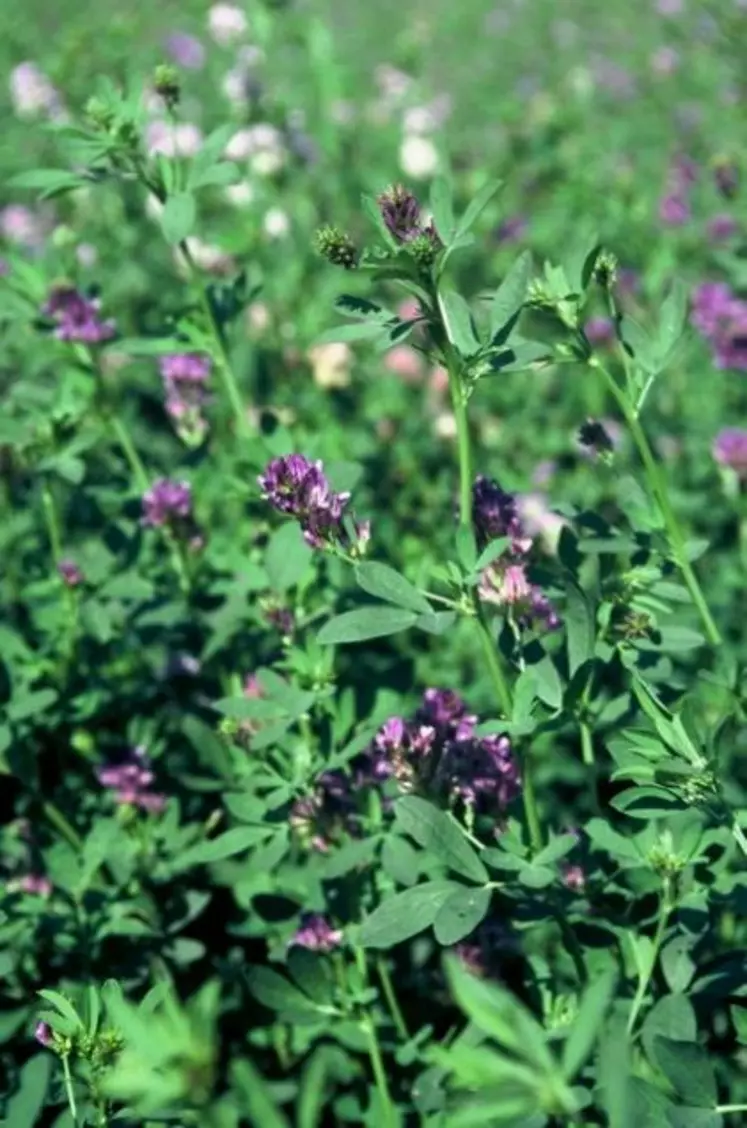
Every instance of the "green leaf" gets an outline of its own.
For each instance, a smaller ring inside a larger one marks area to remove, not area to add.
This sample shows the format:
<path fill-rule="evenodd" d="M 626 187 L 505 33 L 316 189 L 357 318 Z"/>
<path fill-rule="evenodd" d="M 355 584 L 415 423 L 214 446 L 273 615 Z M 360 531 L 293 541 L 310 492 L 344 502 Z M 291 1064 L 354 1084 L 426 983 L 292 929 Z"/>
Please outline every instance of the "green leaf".
<path fill-rule="evenodd" d="M 399 885 L 410 886 L 414 885 L 418 878 L 420 870 L 420 856 L 407 840 L 394 834 L 390 834 L 386 838 L 382 849 L 381 860 L 384 871 Z"/>
<path fill-rule="evenodd" d="M 269 1090 L 267 1083 L 252 1063 L 245 1059 L 232 1061 L 230 1069 L 230 1074 L 233 1090 L 236 1094 L 236 1102 L 242 1123 L 246 1121 L 255 1128 L 291 1128 L 289 1121 L 278 1107 Z"/>
<path fill-rule="evenodd" d="M 608 1128 L 630 1128 L 634 1124 L 639 1124 L 643 1127 L 642 1121 L 633 1117 L 634 1095 L 631 1082 L 630 1059 L 630 1047 L 624 1025 L 618 1020 L 613 1020 L 607 1027 L 600 1042 L 600 1048 L 598 1064 L 598 1084 L 602 1098 L 602 1105 L 607 1115 Z"/>
<path fill-rule="evenodd" d="M 21 1069 L 18 1090 L 6 1098 L 5 1109 L 7 1116 L 2 1123 L 9 1128 L 35 1128 L 41 1111 L 45 1105 L 54 1061 L 54 1057 L 50 1052 L 32 1056 Z"/>
<path fill-rule="evenodd" d="M 695 973 L 696 965 L 690 953 L 692 949 L 692 943 L 686 935 L 677 936 L 662 949 L 660 959 L 662 970 L 667 983 L 671 991 L 675 993 L 685 991 L 689 985 Z"/>
<path fill-rule="evenodd" d="M 569 675 L 573 676 L 578 668 L 594 656 L 595 642 L 595 618 L 593 606 L 588 596 L 574 580 L 568 578 L 566 590 L 567 598 L 563 617 L 566 629 Z"/>
<path fill-rule="evenodd" d="M 490 328 L 491 338 L 495 338 L 520 312 L 524 304 L 533 267 L 531 254 L 525 250 L 513 264 L 496 291 L 492 301 L 490 315 Z"/>
<path fill-rule="evenodd" d="M 320 1128 L 325 1107 L 327 1102 L 326 1083 L 329 1048 L 323 1045 L 317 1047 L 308 1059 L 303 1069 L 299 1085 L 296 1122 L 297 1128 Z"/>
<path fill-rule="evenodd" d="M 661 818 L 668 814 L 686 809 L 686 804 L 674 793 L 662 787 L 651 785 L 630 788 L 610 800 L 611 806 L 633 818 L 644 819 Z"/>
<path fill-rule="evenodd" d="M 689 300 L 688 290 L 680 279 L 676 279 L 673 285 L 669 295 L 662 305 L 656 347 L 659 358 L 663 362 L 681 336 L 686 322 Z"/>
<path fill-rule="evenodd" d="M 185 342 L 175 337 L 157 337 L 151 338 L 146 337 L 142 338 L 127 338 L 116 341 L 116 352 L 129 356 L 156 356 L 177 353 L 185 350 Z"/>
<path fill-rule="evenodd" d="M 7 181 L 7 186 L 11 188 L 25 188 L 39 190 L 45 198 L 52 194 L 56 195 L 77 189 L 90 183 L 90 179 L 67 170 L 47 169 L 36 169 L 16 175 Z"/>
<path fill-rule="evenodd" d="M 422 615 L 431 613 L 431 607 L 426 598 L 403 576 L 392 568 L 382 563 L 372 561 L 359 564 L 354 571 L 358 585 L 366 592 L 384 601 L 410 610 Z"/>
<path fill-rule="evenodd" d="M 636 363 L 647 375 L 655 374 L 659 368 L 659 363 L 656 355 L 654 343 L 649 333 L 630 317 L 626 316 L 622 320 L 620 326 L 620 334 L 624 344 L 630 348 Z"/>
<path fill-rule="evenodd" d="M 614 830 L 606 821 L 600 818 L 592 818 L 587 824 L 584 831 L 595 847 L 606 851 L 614 857 L 642 865 L 643 861 L 639 852 L 632 841 Z"/>
<path fill-rule="evenodd" d="M 474 531 L 471 526 L 459 524 L 456 534 L 456 548 L 458 560 L 465 572 L 471 573 L 476 570 L 478 558 L 477 545 Z"/>
<path fill-rule="evenodd" d="M 680 1107 L 668 1109 L 666 1114 L 669 1128 L 723 1128 L 724 1120 L 720 1113 L 715 1110 L 700 1108 L 692 1108 Z"/>
<path fill-rule="evenodd" d="M 543 866 L 547 865 L 551 865 L 567 855 L 577 844 L 577 837 L 573 834 L 568 833 L 553 837 L 548 843 L 533 859 L 534 864 Z"/>
<path fill-rule="evenodd" d="M 543 1028 L 525 1007 L 505 988 L 478 978 L 467 971 L 460 961 L 452 958 L 446 961 L 447 976 L 455 1001 L 476 1026 L 521 1060 L 532 1063 L 543 1072 L 556 1074 L 556 1064 L 547 1047 Z"/>
<path fill-rule="evenodd" d="M 477 193 L 468 206 L 457 224 L 454 236 L 454 241 L 460 238 L 470 230 L 491 200 L 502 187 L 503 183 L 500 179 L 491 179 Z"/>
<path fill-rule="evenodd" d="M 320 645 L 348 644 L 391 635 L 411 627 L 417 619 L 417 614 L 412 611 L 382 604 L 364 607 L 341 614 L 328 621 L 316 636 Z"/>
<path fill-rule="evenodd" d="M 478 557 L 474 565 L 474 573 L 480 573 L 497 559 L 504 554 L 509 547 L 511 542 L 509 537 L 500 537 L 490 542 L 483 550 Z"/>
<path fill-rule="evenodd" d="M 57 702 L 58 696 L 56 690 L 50 689 L 29 690 L 24 688 L 16 692 L 7 706 L 7 717 L 16 722 L 33 717 L 38 720 L 50 706 Z"/>
<path fill-rule="evenodd" d="M 372 339 L 385 335 L 385 326 L 371 321 L 363 321 L 350 324 L 344 324 L 330 328 L 315 338 L 314 346 L 335 342 L 352 342 L 361 340 Z"/>
<path fill-rule="evenodd" d="M 476 334 L 470 309 L 466 301 L 454 290 L 440 289 L 438 296 L 438 301 L 448 340 L 457 350 L 461 354 L 466 357 L 473 356 L 480 348 L 480 342 Z"/>
<path fill-rule="evenodd" d="M 321 1005 L 328 1005 L 331 999 L 333 986 L 333 979 L 329 960 L 319 953 L 295 945 L 290 948 L 287 958 L 289 972 L 297 985 L 310 999 Z"/>
<path fill-rule="evenodd" d="M 441 906 L 460 886 L 454 881 L 436 880 L 411 887 L 386 899 L 363 921 L 357 939 L 363 947 L 388 949 L 416 935 L 432 925 Z"/>
<path fill-rule="evenodd" d="M 263 827 L 237 827 L 227 831 L 213 839 L 206 840 L 187 848 L 180 853 L 173 863 L 180 873 L 194 866 L 214 863 L 244 852 L 254 846 L 264 835 Z"/>
<path fill-rule="evenodd" d="M 448 946 L 457 943 L 474 931 L 489 912 L 492 894 L 490 888 L 463 888 L 452 894 L 439 910 L 434 922 L 434 931 L 436 938 L 441 945 Z"/>
<path fill-rule="evenodd" d="M 488 882 L 489 875 L 479 856 L 456 823 L 449 815 L 417 796 L 405 796 L 395 803 L 396 823 L 399 829 L 410 835 L 423 848 L 445 865 L 476 883 Z"/>
<path fill-rule="evenodd" d="M 264 562 L 270 583 L 274 590 L 283 592 L 297 585 L 307 573 L 314 553 L 304 539 L 300 527 L 294 522 L 288 522 L 277 529 L 271 536 L 266 549 Z"/>
<path fill-rule="evenodd" d="M 642 1027 L 641 1034 L 642 1042 L 649 1060 L 654 1067 L 659 1067 L 656 1046 L 657 1037 L 671 1038 L 681 1041 L 695 1043 L 697 1036 L 697 1019 L 692 1005 L 687 997 L 679 992 L 660 998 L 648 1013 Z"/>
<path fill-rule="evenodd" d="M 716 1105 L 718 1097 L 716 1078 L 714 1068 L 705 1050 L 696 1043 L 656 1036 L 654 1040 L 654 1051 L 658 1065 L 678 1094 L 683 1100 L 700 1108 L 712 1108 Z"/>
<path fill-rule="evenodd" d="M 454 624 L 457 620 L 457 614 L 453 611 L 439 611 L 419 616 L 414 625 L 416 628 L 437 636 L 446 633 Z"/>
<path fill-rule="evenodd" d="M 452 242 L 454 235 L 454 220 L 453 197 L 451 184 L 448 178 L 444 176 L 437 176 L 432 183 L 429 200 L 429 206 L 437 232 L 446 247 Z"/>
<path fill-rule="evenodd" d="M 169 243 L 178 244 L 187 238 L 193 231 L 196 221 L 196 204 L 194 196 L 188 192 L 181 192 L 167 198 L 160 220 L 164 235 Z"/>
<path fill-rule="evenodd" d="M 235 131 L 235 126 L 230 123 L 221 126 L 214 130 L 204 139 L 200 148 L 191 161 L 188 182 L 190 188 L 195 188 L 206 183 L 205 178 L 206 173 L 210 170 L 220 161 L 219 167 L 223 167 L 222 156 L 227 145 Z"/>
<path fill-rule="evenodd" d="M 562 1066 L 566 1078 L 569 1082 L 575 1077 L 586 1062 L 594 1046 L 612 998 L 615 981 L 614 973 L 608 972 L 598 977 L 589 985 L 584 993 L 563 1049 Z"/>
<path fill-rule="evenodd" d="M 343 315 L 367 321 L 373 321 L 379 324 L 384 324 L 396 321 L 396 316 L 390 311 L 360 295 L 342 294 L 335 299 L 334 305 Z"/>
<path fill-rule="evenodd" d="M 44 989 L 37 992 L 39 996 L 47 1001 L 76 1028 L 82 1028 L 83 1024 L 75 1008 L 70 1001 L 58 992 L 52 990 Z"/>
<path fill-rule="evenodd" d="M 247 973 L 247 985 L 250 992 L 259 1002 L 270 1009 L 283 1013 L 308 1014 L 320 1012 L 320 1007 L 305 994 L 281 975 L 268 966 L 257 966 L 249 969 Z"/>

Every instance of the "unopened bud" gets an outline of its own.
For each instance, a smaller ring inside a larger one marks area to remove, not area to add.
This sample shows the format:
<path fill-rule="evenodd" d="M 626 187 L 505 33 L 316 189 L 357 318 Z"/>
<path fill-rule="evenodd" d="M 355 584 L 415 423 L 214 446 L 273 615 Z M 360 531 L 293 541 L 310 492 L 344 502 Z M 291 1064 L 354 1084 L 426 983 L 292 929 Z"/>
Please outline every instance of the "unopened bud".
<path fill-rule="evenodd" d="M 156 67 L 153 80 L 153 86 L 156 92 L 164 101 L 168 109 L 172 109 L 178 105 L 181 97 L 181 87 L 177 70 L 169 64 L 163 64 Z"/>
<path fill-rule="evenodd" d="M 359 255 L 357 248 L 349 235 L 338 228 L 333 226 L 325 226 L 317 231 L 314 238 L 314 242 L 317 252 L 333 264 L 351 270 L 357 266 Z"/>

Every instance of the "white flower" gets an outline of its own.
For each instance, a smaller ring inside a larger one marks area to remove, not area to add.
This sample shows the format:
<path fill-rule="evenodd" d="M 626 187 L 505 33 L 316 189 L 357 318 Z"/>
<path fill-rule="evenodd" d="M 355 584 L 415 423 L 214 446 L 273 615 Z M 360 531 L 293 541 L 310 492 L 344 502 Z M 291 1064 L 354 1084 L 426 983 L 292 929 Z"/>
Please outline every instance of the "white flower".
<path fill-rule="evenodd" d="M 231 137 L 226 146 L 224 152 L 224 156 L 228 159 L 234 161 L 242 161 L 247 160 L 254 150 L 254 146 L 252 130 L 248 128 L 244 128 L 239 130 Z"/>
<path fill-rule="evenodd" d="M 255 200 L 255 190 L 249 182 L 245 181 L 240 181 L 239 183 L 228 186 L 225 190 L 226 199 L 234 206 L 239 207 L 247 207 Z"/>
<path fill-rule="evenodd" d="M 439 160 L 436 148 L 432 141 L 426 138 L 412 135 L 405 138 L 400 147 L 399 158 L 401 168 L 406 175 L 415 179 L 425 179 L 433 175 L 438 167 Z"/>
<path fill-rule="evenodd" d="M 314 347 L 307 352 L 307 357 L 312 367 L 314 384 L 324 389 L 347 387 L 350 383 L 350 366 L 353 358 L 353 354 L 348 345 L 342 342 L 332 342 Z"/>
<path fill-rule="evenodd" d="M 202 144 L 202 134 L 198 127 L 191 123 L 181 123 L 174 125 L 164 121 L 154 121 L 147 126 L 145 136 L 146 145 L 150 155 L 161 154 L 169 158 L 194 156 L 199 150 Z"/>
<path fill-rule="evenodd" d="M 271 238 L 284 238 L 290 233 L 290 221 L 288 216 L 281 208 L 271 208 L 265 215 L 263 222 L 263 228 L 266 235 Z"/>
<path fill-rule="evenodd" d="M 253 156 L 250 161 L 250 169 L 256 176 L 263 177 L 272 176 L 281 170 L 285 162 L 286 157 L 284 149 L 268 149 L 260 151 Z"/>
<path fill-rule="evenodd" d="M 222 80 L 221 87 L 224 96 L 234 105 L 239 107 L 245 105 L 247 101 L 247 95 L 246 76 L 243 70 L 237 68 L 226 72 Z"/>
<path fill-rule="evenodd" d="M 11 72 L 9 82 L 10 94 L 15 112 L 22 117 L 34 117 L 45 113 L 55 117 L 61 109 L 60 97 L 48 78 L 33 61 L 20 62 Z"/>
<path fill-rule="evenodd" d="M 441 438 L 448 439 L 452 439 L 456 437 L 457 432 L 456 421 L 455 417 L 451 411 L 443 411 L 438 414 L 434 423 L 434 430 L 436 435 Z"/>
<path fill-rule="evenodd" d="M 248 23 L 245 13 L 235 5 L 220 3 L 211 7 L 208 14 L 208 25 L 209 31 L 215 42 L 222 46 L 227 46 L 243 36 L 248 28 Z"/>

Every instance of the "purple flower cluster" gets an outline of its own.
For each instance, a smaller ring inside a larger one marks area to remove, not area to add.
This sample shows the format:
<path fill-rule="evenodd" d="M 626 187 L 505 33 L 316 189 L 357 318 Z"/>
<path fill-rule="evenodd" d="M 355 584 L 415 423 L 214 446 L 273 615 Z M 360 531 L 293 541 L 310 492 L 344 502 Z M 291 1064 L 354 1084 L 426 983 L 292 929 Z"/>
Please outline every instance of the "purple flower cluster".
<path fill-rule="evenodd" d="M 726 427 L 719 432 L 714 441 L 712 451 L 715 461 L 720 465 L 735 471 L 741 480 L 747 480 L 747 429 L 733 427 Z"/>
<path fill-rule="evenodd" d="M 100 316 L 100 300 L 86 297 L 70 284 L 61 284 L 53 288 L 41 312 L 55 323 L 55 335 L 59 340 L 89 344 L 98 344 L 111 339 L 116 333 L 115 323 L 111 320 L 103 321 Z"/>
<path fill-rule="evenodd" d="M 159 364 L 164 385 L 166 412 L 173 421 L 178 434 L 188 445 L 197 445 L 204 437 L 207 430 L 207 422 L 202 413 L 207 401 L 207 388 L 210 376 L 211 363 L 209 358 L 199 354 L 187 353 L 164 356 Z"/>
<path fill-rule="evenodd" d="M 114 799 L 118 805 L 135 807 L 150 812 L 157 813 L 163 809 L 166 799 L 164 795 L 153 790 L 154 775 L 151 769 L 146 750 L 142 745 L 129 750 L 126 756 L 117 763 L 98 768 L 96 774 L 100 784 L 114 793 Z"/>
<path fill-rule="evenodd" d="M 192 513 L 192 497 L 191 486 L 186 482 L 159 478 L 143 496 L 142 501 L 143 514 L 142 524 L 147 527 L 157 528 L 167 526 L 172 528 L 182 526 L 190 520 Z"/>
<path fill-rule="evenodd" d="M 46 876 L 33 872 L 29 872 L 8 882 L 7 887 L 7 892 L 20 892 L 35 896 L 46 897 L 50 896 L 53 890 L 52 882 Z"/>
<path fill-rule="evenodd" d="M 691 323 L 711 345 L 715 365 L 722 369 L 747 370 L 747 302 L 737 297 L 727 283 L 719 282 L 702 283 L 696 290 L 692 300 Z"/>
<path fill-rule="evenodd" d="M 398 243 L 409 243 L 422 236 L 430 239 L 437 244 L 439 239 L 432 222 L 423 223 L 420 203 L 411 191 L 398 184 L 379 196 L 377 200 L 381 216 L 388 231 Z"/>
<path fill-rule="evenodd" d="M 301 924 L 290 941 L 290 945 L 306 948 L 307 950 L 327 953 L 339 946 L 343 937 L 342 931 L 333 928 L 325 917 L 319 914 L 304 914 Z"/>
<path fill-rule="evenodd" d="M 484 547 L 493 540 L 509 536 L 510 544 L 506 551 L 483 571 L 478 587 L 478 594 L 481 600 L 510 611 L 514 622 L 522 629 L 538 627 L 545 630 L 556 629 L 560 624 L 560 619 L 551 603 L 538 587 L 529 580 L 526 568 L 526 559 L 533 544 L 532 539 L 527 536 L 519 513 L 517 500 L 514 496 L 502 490 L 498 483 L 479 475 L 473 486 L 473 522 L 479 546 Z"/>
<path fill-rule="evenodd" d="M 659 203 L 659 219 L 668 226 L 681 226 L 687 223 L 691 216 L 691 211 L 689 198 L 691 187 L 697 178 L 698 170 L 697 166 L 691 158 L 683 155 L 679 157 L 672 163 L 665 192 Z"/>
<path fill-rule="evenodd" d="M 81 569 L 73 560 L 65 558 L 60 561 L 58 565 L 57 571 L 65 586 L 72 588 L 80 586 L 84 581 L 84 575 Z"/>
<path fill-rule="evenodd" d="M 336 493 L 324 474 L 322 461 L 312 462 L 303 455 L 293 454 L 272 459 L 258 480 L 263 496 L 278 512 L 293 516 L 299 521 L 306 542 L 314 548 L 323 548 L 337 545 L 358 552 L 362 551 L 369 538 L 369 523 L 358 523 L 345 512 L 351 495 L 346 492 Z"/>
<path fill-rule="evenodd" d="M 391 799 L 391 786 L 396 794 L 417 792 L 447 806 L 459 807 L 471 817 L 486 816 L 499 825 L 507 807 L 520 792 L 520 773 L 506 734 L 478 737 L 475 733 L 478 717 L 469 713 L 463 700 L 452 690 L 428 689 L 412 718 L 392 717 L 383 724 L 367 748 L 352 761 L 350 776 L 340 772 L 326 772 L 319 779 L 313 796 L 295 802 L 290 821 L 296 832 L 312 848 L 323 851 L 343 833 L 356 835 L 360 827 L 359 806 L 370 789 L 386 790 L 382 797 L 385 810 Z"/>

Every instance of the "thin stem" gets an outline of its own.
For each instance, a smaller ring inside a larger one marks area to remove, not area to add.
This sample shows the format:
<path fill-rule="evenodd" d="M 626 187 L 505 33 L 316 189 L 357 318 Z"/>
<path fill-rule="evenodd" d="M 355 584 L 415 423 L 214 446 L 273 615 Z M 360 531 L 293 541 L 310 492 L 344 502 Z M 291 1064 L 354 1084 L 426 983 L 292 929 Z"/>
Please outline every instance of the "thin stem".
<path fill-rule="evenodd" d="M 149 488 L 150 482 L 147 472 L 127 428 L 117 414 L 112 413 L 108 420 L 130 468 L 133 477 L 141 493 L 143 493 Z"/>
<path fill-rule="evenodd" d="M 731 1104 L 727 1105 L 719 1105 L 715 1107 L 714 1111 L 719 1114 L 726 1114 L 747 1111 L 747 1104 Z"/>
<path fill-rule="evenodd" d="M 658 922 L 652 943 L 651 955 L 648 968 L 644 975 L 639 975 L 639 982 L 633 1002 L 627 1025 L 627 1031 L 628 1037 L 632 1034 L 647 991 L 654 972 L 670 916 L 674 907 L 670 899 L 669 883 L 665 883 L 660 905 Z"/>
<path fill-rule="evenodd" d="M 459 503 L 460 525 L 467 528 L 472 528 L 472 461 L 466 401 L 461 383 L 459 359 L 450 347 L 446 351 L 451 397 L 456 424 L 459 470 Z M 511 717 L 513 707 L 511 691 L 503 670 L 496 645 L 490 630 L 485 612 L 477 594 L 473 592 L 472 603 L 482 650 L 500 708 L 507 718 Z M 542 846 L 542 835 L 529 756 L 524 756 L 522 763 L 522 800 L 531 844 L 534 852 L 538 852 Z"/>
<path fill-rule="evenodd" d="M 397 1000 L 389 972 L 384 959 L 380 957 L 377 961 L 377 969 L 384 996 L 387 1002 L 393 1022 L 401 1039 L 408 1042 L 410 1038 L 408 1029 Z"/>
<path fill-rule="evenodd" d="M 45 801 L 42 806 L 42 810 L 51 823 L 55 826 L 60 833 L 76 852 L 80 852 L 83 847 L 83 841 L 76 831 L 65 817 L 54 804 L 49 801 Z"/>
<path fill-rule="evenodd" d="M 686 554 L 684 536 L 670 499 L 665 478 L 661 471 L 642 426 L 626 394 L 611 374 L 596 358 L 591 358 L 590 365 L 600 372 L 609 390 L 622 410 L 642 461 L 650 490 L 658 503 L 667 532 L 673 557 L 682 574 L 683 579 L 701 618 L 705 632 L 711 644 L 717 646 L 722 643 L 721 635 L 709 609 L 701 588 Z"/>
<path fill-rule="evenodd" d="M 396 1128 L 397 1122 L 378 1039 L 374 1025 L 370 1018 L 366 1018 L 362 1025 L 367 1037 L 369 1057 L 384 1116 L 384 1122 L 385 1128 Z"/>
<path fill-rule="evenodd" d="M 55 502 L 49 485 L 45 482 L 42 488 L 42 502 L 47 530 L 53 559 L 55 566 L 59 565 L 62 558 L 61 536 Z"/>
<path fill-rule="evenodd" d="M 76 1127 L 79 1125 L 77 1106 L 73 1087 L 73 1083 L 69 1065 L 69 1054 L 63 1054 L 62 1059 L 64 1079 L 64 1085 L 71 1116 Z"/>
<path fill-rule="evenodd" d="M 248 434 L 249 428 L 246 413 L 226 344 L 224 333 L 216 317 L 208 292 L 201 279 L 199 269 L 185 240 L 179 244 L 179 249 L 186 266 L 191 281 L 198 293 L 200 304 L 212 336 L 217 354 L 218 367 L 225 391 L 240 431 Z"/>

